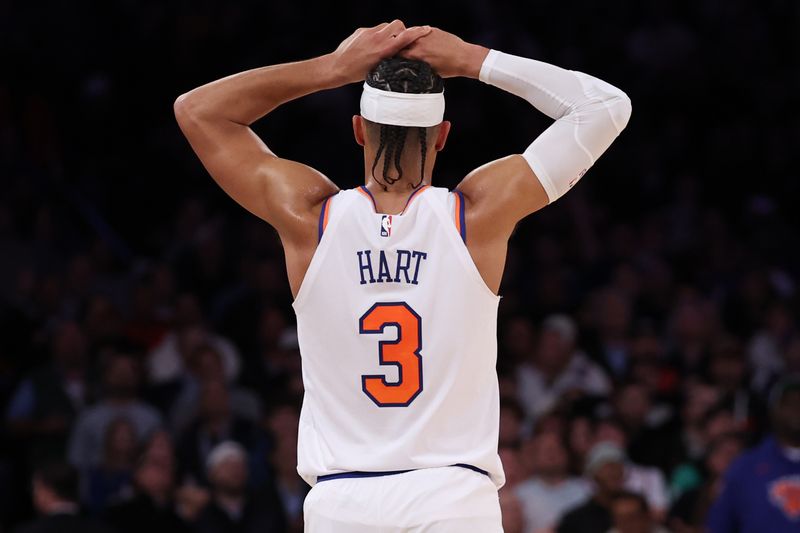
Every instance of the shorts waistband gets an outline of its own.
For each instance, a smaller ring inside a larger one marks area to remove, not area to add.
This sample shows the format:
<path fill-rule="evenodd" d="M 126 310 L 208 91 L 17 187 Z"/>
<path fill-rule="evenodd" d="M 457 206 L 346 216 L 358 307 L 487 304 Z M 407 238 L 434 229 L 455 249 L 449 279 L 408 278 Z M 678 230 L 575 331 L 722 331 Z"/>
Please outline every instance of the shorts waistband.
<path fill-rule="evenodd" d="M 420 469 L 405 469 L 407 470 L 384 471 L 371 471 L 373 472 L 356 471 L 344 472 L 319 476 L 317 478 L 317 482 L 339 479 L 381 477 L 395 475 L 414 471 Z M 449 466 L 464 468 L 489 477 L 489 472 L 469 464 L 458 463 Z"/>

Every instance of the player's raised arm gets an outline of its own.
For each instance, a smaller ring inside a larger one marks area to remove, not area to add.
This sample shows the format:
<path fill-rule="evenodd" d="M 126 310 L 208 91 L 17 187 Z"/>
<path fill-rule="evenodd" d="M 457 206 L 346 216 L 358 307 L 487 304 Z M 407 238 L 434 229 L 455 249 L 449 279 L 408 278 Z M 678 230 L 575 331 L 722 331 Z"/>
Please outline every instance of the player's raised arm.
<path fill-rule="evenodd" d="M 276 156 L 250 128 L 251 124 L 282 104 L 308 94 L 363 80 L 368 70 L 383 58 L 390 56 L 430 30 L 422 27 L 406 28 L 400 20 L 368 28 L 359 28 L 333 52 L 313 59 L 258 68 L 237 74 L 206 84 L 178 97 L 174 107 L 177 120 L 192 147 L 216 182 L 238 203 L 276 228 L 284 240 L 305 232 L 308 215 L 326 197 L 339 189 L 321 173 L 303 164 Z"/>
<path fill-rule="evenodd" d="M 628 122 L 631 112 L 631 102 L 623 91 L 595 77 L 542 62 L 497 51 L 465 42 L 456 36 L 435 28 L 430 34 L 412 43 L 402 54 L 408 57 L 428 61 L 443 77 L 456 76 L 472 77 L 521 97 L 555 121 L 524 152 L 491 162 L 470 173 L 458 187 L 466 196 L 468 209 L 472 208 L 474 215 L 493 222 L 491 227 L 509 234 L 520 219 L 554 201 L 567 192 L 584 174 L 610 145 Z"/>

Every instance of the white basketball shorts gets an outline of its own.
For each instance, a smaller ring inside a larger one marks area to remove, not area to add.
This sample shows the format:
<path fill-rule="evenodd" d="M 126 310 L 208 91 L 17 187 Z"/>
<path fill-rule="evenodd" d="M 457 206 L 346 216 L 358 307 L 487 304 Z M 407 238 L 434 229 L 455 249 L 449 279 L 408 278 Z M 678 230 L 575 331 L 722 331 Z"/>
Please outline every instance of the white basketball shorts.
<path fill-rule="evenodd" d="M 304 502 L 305 533 L 502 533 L 501 516 L 497 488 L 488 476 L 463 467 L 451 466 L 414 470 L 403 473 L 373 477 L 343 478 L 320 481 L 311 489 Z"/>

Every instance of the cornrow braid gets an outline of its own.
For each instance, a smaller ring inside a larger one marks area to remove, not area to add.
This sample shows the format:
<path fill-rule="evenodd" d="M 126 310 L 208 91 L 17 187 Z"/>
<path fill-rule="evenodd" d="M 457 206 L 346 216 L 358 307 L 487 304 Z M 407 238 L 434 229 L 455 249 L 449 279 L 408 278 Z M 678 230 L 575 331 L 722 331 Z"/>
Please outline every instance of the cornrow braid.
<path fill-rule="evenodd" d="M 442 79 L 427 62 L 394 56 L 383 60 L 367 74 L 366 82 L 369 86 L 388 91 L 415 94 L 439 93 L 444 91 Z M 372 175 L 376 182 L 375 169 L 382 154 L 384 158 L 382 176 L 384 190 L 402 178 L 401 157 L 410 127 L 380 124 L 379 146 L 372 167 Z M 421 165 L 419 181 L 412 187 L 416 189 L 423 182 L 427 150 L 427 127 L 417 127 L 421 152 Z M 396 178 L 389 176 L 389 167 L 392 161 L 398 173 Z"/>

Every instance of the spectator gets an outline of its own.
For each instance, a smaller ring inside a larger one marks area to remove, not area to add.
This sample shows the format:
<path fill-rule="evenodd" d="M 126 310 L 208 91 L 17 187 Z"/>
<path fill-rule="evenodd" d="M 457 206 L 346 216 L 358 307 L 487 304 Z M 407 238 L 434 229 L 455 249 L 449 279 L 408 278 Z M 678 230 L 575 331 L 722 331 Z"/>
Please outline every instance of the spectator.
<path fill-rule="evenodd" d="M 631 459 L 638 463 L 667 470 L 672 466 L 671 462 L 675 452 L 669 444 L 673 442 L 670 436 L 675 430 L 671 423 L 672 419 L 671 409 L 665 405 L 654 405 L 652 394 L 644 384 L 630 381 L 617 387 L 613 396 L 613 407 L 616 418 L 623 426 L 626 437 L 626 450 Z"/>
<path fill-rule="evenodd" d="M 285 530 L 280 510 L 273 505 L 273 500 L 260 498 L 247 490 L 247 451 L 236 442 L 227 441 L 219 444 L 210 453 L 207 461 L 208 475 L 212 488 L 212 499 L 201 512 L 194 526 L 195 533 L 278 533 Z"/>
<path fill-rule="evenodd" d="M 233 381 L 238 377 L 241 365 L 239 353 L 230 341 L 212 332 L 204 325 L 202 312 L 195 296 L 186 292 L 178 298 L 176 308 L 175 327 L 164 335 L 160 343 L 150 351 L 147 360 L 148 383 L 157 385 L 171 382 L 179 379 L 187 366 L 190 354 L 198 347 L 204 344 L 211 344 L 221 354 L 226 380 Z"/>
<path fill-rule="evenodd" d="M 775 385 L 770 398 L 773 432 L 756 448 L 744 454 L 732 464 L 725 474 L 720 494 L 710 510 L 707 525 L 710 533 L 753 533 L 767 531 L 774 533 L 795 532 L 800 515 L 800 407 L 800 375 L 791 375 L 784 378 Z"/>
<path fill-rule="evenodd" d="M 723 337 L 712 345 L 711 355 L 709 365 L 709 375 L 712 384 L 718 387 L 722 394 L 722 400 L 733 416 L 737 431 L 749 430 L 756 436 L 761 435 L 761 420 L 765 419 L 763 406 L 755 393 L 750 390 L 749 372 L 745 353 L 739 341 L 730 337 Z"/>
<path fill-rule="evenodd" d="M 640 494 L 626 491 L 622 491 L 614 496 L 611 505 L 612 520 L 614 527 L 608 533 L 670 533 L 665 528 L 659 525 L 655 524 L 653 518 L 646 501 Z"/>
<path fill-rule="evenodd" d="M 518 485 L 514 491 L 521 502 L 525 521 L 525 532 L 532 533 L 555 526 L 566 511 L 582 503 L 590 497 L 591 491 L 588 483 L 579 478 L 569 477 L 569 457 L 561 436 L 557 433 L 547 432 L 535 436 L 531 447 L 534 476 Z"/>
<path fill-rule="evenodd" d="M 709 301 L 695 294 L 686 294 L 673 310 L 673 315 L 670 320 L 671 331 L 672 351 L 669 358 L 674 361 L 684 374 L 701 374 L 707 366 L 711 340 L 717 329 L 717 313 Z"/>
<path fill-rule="evenodd" d="M 584 503 L 567 512 L 562 518 L 557 528 L 557 533 L 606 533 L 611 525 L 611 513 L 610 508 L 614 495 L 623 489 L 625 466 L 625 458 L 624 451 L 616 445 L 608 442 L 601 442 L 593 447 L 588 456 L 585 471 L 587 477 L 591 478 L 594 483 L 594 490 L 592 496 Z"/>
<path fill-rule="evenodd" d="M 570 420 L 568 430 L 568 438 L 569 450 L 574 471 L 580 471 L 581 466 L 585 464 L 586 458 L 593 444 L 594 432 L 594 425 L 592 419 L 587 416 L 576 416 Z"/>
<path fill-rule="evenodd" d="M 790 308 L 784 302 L 771 305 L 763 320 L 763 327 L 754 334 L 749 343 L 748 350 L 748 357 L 750 365 L 753 369 L 751 384 L 756 391 L 765 392 L 770 384 L 784 369 L 785 364 L 782 355 L 791 339 L 796 327 Z"/>
<path fill-rule="evenodd" d="M 78 501 L 79 479 L 77 471 L 71 466 L 61 463 L 50 463 L 37 469 L 33 477 L 33 498 L 36 509 L 41 516 L 35 521 L 16 530 L 17 533 L 110 533 L 108 529 L 101 524 L 81 516 Z"/>
<path fill-rule="evenodd" d="M 499 439 L 498 447 L 509 446 L 515 446 L 519 445 L 523 432 L 524 412 L 517 402 L 513 400 L 502 400 L 500 406 Z"/>
<path fill-rule="evenodd" d="M 303 531 L 303 503 L 310 488 L 297 472 L 297 441 L 299 418 L 299 411 L 295 404 L 288 402 L 273 408 L 268 421 L 270 433 L 272 437 L 273 447 L 270 454 L 270 462 L 272 473 L 270 487 L 262 497 L 266 498 L 268 494 L 276 495 L 282 515 L 288 531 L 300 533 Z"/>
<path fill-rule="evenodd" d="M 126 418 L 135 429 L 138 442 L 142 442 L 147 436 L 160 427 L 162 419 L 156 410 L 139 399 L 138 394 L 140 383 L 140 366 L 135 356 L 128 352 L 112 349 L 105 357 L 103 375 L 103 398 L 98 404 L 83 411 L 76 423 L 71 436 L 69 448 L 69 460 L 75 466 L 81 469 L 86 469 L 98 465 L 101 461 L 108 427 L 115 419 Z"/>
<path fill-rule="evenodd" d="M 733 461 L 742 451 L 744 447 L 744 442 L 741 435 L 730 433 L 721 436 L 711 443 L 709 450 L 704 462 L 704 468 L 705 478 L 700 485 L 687 491 L 680 496 L 670 510 L 668 523 L 675 533 L 703 533 L 705 520 L 711 504 L 717 497 L 721 488 L 723 475 Z"/>
<path fill-rule="evenodd" d="M 197 417 L 202 385 L 204 381 L 216 379 L 225 374 L 220 353 L 211 344 L 203 344 L 194 349 L 190 355 L 187 367 L 188 372 L 183 375 L 178 382 L 178 394 L 170 410 L 170 423 L 174 434 L 182 434 Z M 229 388 L 231 410 L 235 415 L 252 423 L 257 422 L 261 416 L 261 407 L 258 397 L 248 390 L 231 384 Z"/>
<path fill-rule="evenodd" d="M 34 372 L 20 383 L 10 400 L 6 417 L 10 433 L 24 445 L 33 464 L 51 458 L 63 457 L 66 450 L 71 425 L 90 397 L 87 361 L 87 351 L 85 335 L 77 323 L 68 321 L 58 324 L 53 335 L 50 350 L 52 361 Z"/>
<path fill-rule="evenodd" d="M 201 387 L 199 411 L 197 418 L 180 439 L 178 448 L 181 477 L 183 481 L 189 481 L 203 485 L 207 483 L 206 474 L 206 464 L 211 450 L 224 441 L 235 441 L 251 451 L 256 444 L 256 434 L 255 427 L 245 419 L 237 416 L 231 411 L 229 390 L 224 378 L 217 376 L 202 383 Z"/>
<path fill-rule="evenodd" d="M 498 454 L 501 460 L 506 478 L 505 485 L 501 488 L 501 492 L 513 492 L 516 487 L 526 479 L 527 474 L 520 460 L 520 453 L 518 447 L 508 446 L 498 448 Z"/>
<path fill-rule="evenodd" d="M 663 473 L 657 468 L 639 465 L 630 461 L 623 455 L 625 462 L 623 487 L 632 492 L 640 493 L 646 498 L 649 507 L 659 521 L 664 517 L 668 507 L 669 499 L 666 483 Z M 606 442 L 614 444 L 624 451 L 627 447 L 627 436 L 621 424 L 613 419 L 601 420 L 597 425 L 595 436 L 595 442 L 600 443 Z"/>
<path fill-rule="evenodd" d="M 132 471 L 139 451 L 136 431 L 132 424 L 125 418 L 117 418 L 109 424 L 104 441 L 104 451 L 102 463 L 96 466 L 90 467 L 86 473 L 84 483 L 86 494 L 84 500 L 89 510 L 94 514 L 99 514 L 107 504 L 115 500 L 119 500 L 130 487 Z"/>
<path fill-rule="evenodd" d="M 175 472 L 174 457 L 168 435 L 163 432 L 157 432 L 151 438 L 144 450 L 134 471 L 134 492 L 128 500 L 110 507 L 107 512 L 107 521 L 120 533 L 181 533 L 190 531 L 188 525 L 179 518 L 175 510 L 174 494 L 175 490 L 174 480 Z"/>
<path fill-rule="evenodd" d="M 672 472 L 671 489 L 674 500 L 688 490 L 694 489 L 702 484 L 704 469 L 702 465 L 710 450 L 713 443 L 724 436 L 736 433 L 739 429 L 734 420 L 733 414 L 721 404 L 712 409 L 703 417 L 701 438 L 703 443 L 704 455 L 696 460 L 684 462 L 676 467 Z"/>
<path fill-rule="evenodd" d="M 680 449 L 680 459 L 687 459 L 691 461 L 700 460 L 704 457 L 707 450 L 708 442 L 706 436 L 706 427 L 705 423 L 708 413 L 720 402 L 721 394 L 718 388 L 700 381 L 685 384 L 681 414 L 683 427 L 678 437 L 679 441 L 677 445 Z"/>
<path fill-rule="evenodd" d="M 612 287 L 607 287 L 597 291 L 593 299 L 593 311 L 592 328 L 594 335 L 592 340 L 590 352 L 594 360 L 599 362 L 615 380 L 621 379 L 629 372 L 629 353 L 631 349 L 629 336 L 631 332 L 632 309 L 629 296 L 619 289 Z"/>
<path fill-rule="evenodd" d="M 539 339 L 532 360 L 520 366 L 518 372 L 518 389 L 520 396 L 519 400 L 529 419 L 533 420 L 556 407 L 565 395 L 573 395 L 606 396 L 610 391 L 610 382 L 600 367 L 591 361 L 576 348 L 577 330 L 573 320 L 564 315 L 552 315 L 543 322 Z"/>

